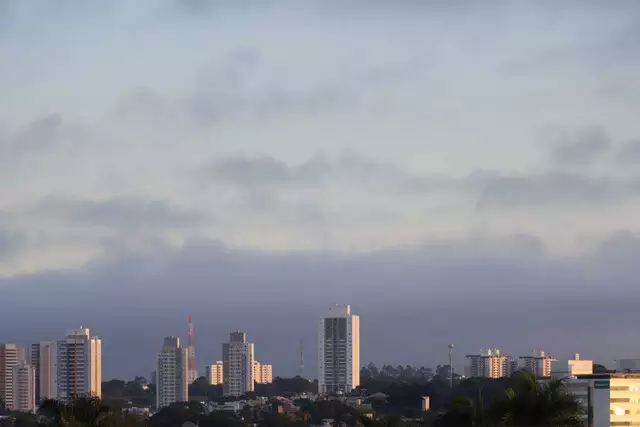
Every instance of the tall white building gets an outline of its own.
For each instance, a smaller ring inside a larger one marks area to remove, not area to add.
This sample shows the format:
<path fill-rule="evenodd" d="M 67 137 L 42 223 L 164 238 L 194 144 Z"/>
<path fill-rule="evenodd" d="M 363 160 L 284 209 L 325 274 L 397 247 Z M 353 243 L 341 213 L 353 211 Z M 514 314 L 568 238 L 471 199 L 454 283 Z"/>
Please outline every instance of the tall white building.
<path fill-rule="evenodd" d="M 522 367 L 532 372 L 539 378 L 546 377 L 550 377 L 551 375 L 552 364 L 555 360 L 554 358 L 547 355 L 542 350 L 538 350 L 533 352 L 532 356 L 521 356 L 520 359 Z"/>
<path fill-rule="evenodd" d="M 189 382 L 188 355 L 188 350 L 181 348 L 179 337 L 166 337 L 162 348 L 158 355 L 156 377 L 156 404 L 158 409 L 167 406 L 175 402 L 184 402 L 188 401 L 188 386 Z"/>
<path fill-rule="evenodd" d="M 56 346 L 54 342 L 48 341 L 44 341 L 29 345 L 29 353 L 28 360 L 35 370 L 35 395 L 36 403 L 40 403 L 46 399 L 52 399 L 56 397 L 56 390 L 55 386 L 56 380 L 55 368 L 56 364 Z"/>
<path fill-rule="evenodd" d="M 273 382 L 273 369 L 272 365 L 268 364 L 263 364 L 257 361 L 254 361 L 254 382 L 258 384 L 268 384 Z"/>
<path fill-rule="evenodd" d="M 101 339 L 91 335 L 90 329 L 82 327 L 67 332 L 67 336 L 62 340 L 57 341 L 56 392 L 56 399 L 61 400 L 69 400 L 79 396 L 90 396 L 101 397 L 102 370 L 101 359 Z"/>
<path fill-rule="evenodd" d="M 210 385 L 219 385 L 223 384 L 224 380 L 224 365 L 223 361 L 217 361 L 216 363 L 205 367 L 207 380 Z"/>
<path fill-rule="evenodd" d="M 12 383 L 12 400 L 9 407 L 14 411 L 25 412 L 34 412 L 36 409 L 36 389 L 35 370 L 33 366 L 25 361 L 22 361 L 13 368 Z"/>
<path fill-rule="evenodd" d="M 247 342 L 247 336 L 245 332 L 231 332 L 229 342 L 223 344 L 223 375 L 224 379 L 223 386 L 223 391 L 225 396 L 240 396 L 252 391 L 254 391 L 254 377 L 253 373 L 254 363 L 254 344 Z"/>
<path fill-rule="evenodd" d="M 318 334 L 319 338 L 318 347 L 318 371 L 319 393 L 349 392 L 360 385 L 360 329 L 359 316 L 352 314 L 350 305 L 338 305 L 330 309 L 329 313 L 320 320 Z"/>
<path fill-rule="evenodd" d="M 12 343 L 7 343 L 5 344 L 0 344 L 0 398 L 8 408 L 12 408 L 14 404 L 14 391 L 13 384 L 14 368 L 25 361 L 25 353 L 23 347 Z"/>
<path fill-rule="evenodd" d="M 507 355 L 501 354 L 500 350 L 496 349 L 482 349 L 479 354 L 467 355 L 466 356 L 470 364 L 468 369 L 470 377 L 475 377 L 498 378 L 505 377 L 511 374 L 512 368 L 511 360 Z"/>

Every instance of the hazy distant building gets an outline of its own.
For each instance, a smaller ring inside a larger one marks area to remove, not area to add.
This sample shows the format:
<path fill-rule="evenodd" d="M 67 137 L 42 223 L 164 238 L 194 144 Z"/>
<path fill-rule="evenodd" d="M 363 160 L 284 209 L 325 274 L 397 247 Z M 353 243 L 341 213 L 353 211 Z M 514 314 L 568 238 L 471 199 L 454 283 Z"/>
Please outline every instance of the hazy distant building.
<path fill-rule="evenodd" d="M 223 392 L 225 396 L 240 396 L 252 391 L 254 391 L 254 377 L 253 373 L 254 361 L 254 344 L 247 342 L 247 333 L 239 332 L 231 332 L 229 342 L 223 344 Z"/>
<path fill-rule="evenodd" d="M 35 370 L 33 366 L 25 361 L 21 361 L 13 368 L 12 383 L 12 397 L 11 404 L 7 405 L 12 411 L 27 412 L 34 412 L 36 409 L 36 387 Z"/>
<path fill-rule="evenodd" d="M 636 373 L 640 372 L 640 358 L 622 358 L 616 361 L 616 370 L 620 372 Z"/>
<path fill-rule="evenodd" d="M 342 306 L 338 305 L 332 308 L 327 315 L 320 319 L 318 337 L 318 366 L 319 372 L 318 381 L 320 393 L 349 392 L 360 385 L 360 329 L 359 316 L 352 314 L 350 305 Z"/>
<path fill-rule="evenodd" d="M 255 383 L 260 384 L 268 384 L 273 382 L 273 369 L 272 365 L 267 364 L 263 364 L 255 360 L 254 365 L 254 379 Z"/>
<path fill-rule="evenodd" d="M 520 359 L 522 368 L 534 373 L 538 378 L 545 377 L 550 377 L 551 375 L 552 364 L 555 359 L 545 354 L 545 352 L 541 350 L 538 350 L 533 352 L 532 356 L 521 356 Z"/>
<path fill-rule="evenodd" d="M 576 353 L 573 360 L 557 360 L 552 362 L 551 375 L 554 378 L 559 378 L 574 377 L 580 375 L 588 375 L 593 374 L 593 360 L 583 360 L 580 358 L 580 354 Z"/>
<path fill-rule="evenodd" d="M 205 367 L 208 384 L 213 385 L 219 385 L 223 384 L 224 378 L 224 365 L 223 361 L 217 361 L 216 363 Z"/>
<path fill-rule="evenodd" d="M 90 396 L 101 397 L 102 369 L 101 339 L 91 335 L 90 329 L 82 327 L 67 332 L 67 336 L 62 340 L 57 341 L 56 354 L 57 358 L 56 375 L 56 398 L 60 400 L 68 400 L 78 396 Z"/>
<path fill-rule="evenodd" d="M 44 341 L 29 345 L 29 351 L 28 360 L 35 370 L 35 395 L 36 403 L 40 403 L 42 400 L 56 398 L 56 393 L 55 386 L 56 346 L 54 342 L 48 341 Z"/>
<path fill-rule="evenodd" d="M 469 361 L 469 366 L 468 370 L 470 378 L 471 377 L 501 378 L 510 375 L 512 367 L 511 360 L 507 355 L 501 354 L 500 350 L 496 349 L 482 349 L 479 354 L 468 355 L 466 356 Z"/>
<path fill-rule="evenodd" d="M 188 401 L 188 387 L 189 383 L 188 360 L 188 350 L 181 348 L 179 337 L 172 336 L 164 339 L 163 346 L 158 355 L 157 363 L 156 380 L 156 404 L 158 409 L 167 406 L 175 402 L 184 402 Z"/>
<path fill-rule="evenodd" d="M 14 404 L 14 393 L 13 384 L 14 368 L 25 361 L 25 354 L 24 349 L 22 346 L 12 343 L 8 343 L 4 344 L 0 344 L 0 398 L 8 408 L 12 408 Z"/>

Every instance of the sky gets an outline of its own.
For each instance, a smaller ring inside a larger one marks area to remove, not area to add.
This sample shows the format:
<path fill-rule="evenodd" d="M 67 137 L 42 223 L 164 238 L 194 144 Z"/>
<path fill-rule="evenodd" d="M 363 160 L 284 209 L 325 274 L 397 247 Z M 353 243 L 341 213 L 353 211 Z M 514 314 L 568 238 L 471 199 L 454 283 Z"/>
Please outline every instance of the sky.
<path fill-rule="evenodd" d="M 28 342 L 62 337 L 67 330 L 84 324 L 103 339 L 104 378 L 149 375 L 165 335 L 180 335 L 186 342 L 187 316 L 193 314 L 199 369 L 219 359 L 229 332 L 242 329 L 256 345 L 256 359 L 274 365 L 275 376 L 297 374 L 300 339 L 304 344 L 306 376 L 316 376 L 317 321 L 332 305 L 349 303 L 361 319 L 362 362 L 434 366 L 447 360 L 447 343 L 456 343 L 455 367 L 462 371 L 464 355 L 495 347 L 513 356 L 528 355 L 535 348 L 564 359 L 576 352 L 606 365 L 621 357 L 640 356 L 636 315 L 640 301 L 640 127 L 640 5 L 635 1 L 538 1 L 244 0 L 117 0 L 106 2 L 3 0 L 0 13 L 0 341 Z"/>

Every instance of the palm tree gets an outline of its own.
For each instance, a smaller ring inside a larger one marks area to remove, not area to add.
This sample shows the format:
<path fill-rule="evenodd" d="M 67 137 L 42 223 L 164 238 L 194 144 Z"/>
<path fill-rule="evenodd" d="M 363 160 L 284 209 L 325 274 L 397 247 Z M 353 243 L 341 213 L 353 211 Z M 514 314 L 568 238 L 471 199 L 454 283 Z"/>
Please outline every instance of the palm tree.
<path fill-rule="evenodd" d="M 582 425 L 583 409 L 567 390 L 562 380 L 538 381 L 532 372 L 520 372 L 515 378 L 516 383 L 514 387 L 506 390 L 503 398 L 493 403 L 490 407 L 487 416 L 498 425 L 523 427 L 534 426 L 550 426 L 554 425 L 575 426 Z"/>

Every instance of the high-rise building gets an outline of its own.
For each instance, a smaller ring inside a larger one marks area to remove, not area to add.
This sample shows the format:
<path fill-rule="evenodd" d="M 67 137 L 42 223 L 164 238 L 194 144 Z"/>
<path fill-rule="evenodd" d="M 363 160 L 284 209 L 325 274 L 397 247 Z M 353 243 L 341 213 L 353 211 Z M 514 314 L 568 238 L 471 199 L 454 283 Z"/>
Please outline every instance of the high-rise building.
<path fill-rule="evenodd" d="M 469 371 L 469 377 L 499 378 L 508 376 L 511 372 L 512 367 L 511 360 L 507 355 L 501 354 L 500 350 L 482 349 L 479 354 L 467 355 L 466 357 L 470 360 Z"/>
<path fill-rule="evenodd" d="M 258 384 L 268 384 L 273 382 L 273 369 L 272 365 L 267 364 L 263 364 L 257 361 L 254 361 L 254 382 Z"/>
<path fill-rule="evenodd" d="M 175 402 L 184 402 L 188 401 L 188 350 L 181 348 L 179 337 L 172 336 L 164 338 L 164 343 L 162 348 L 158 355 L 156 376 L 156 404 L 158 409 L 167 406 Z"/>
<path fill-rule="evenodd" d="M 25 354 L 24 349 L 22 346 L 12 343 L 8 343 L 4 344 L 0 344 L 0 398 L 8 408 L 12 408 L 14 404 L 14 395 L 13 382 L 14 368 L 25 361 Z"/>
<path fill-rule="evenodd" d="M 319 378 L 319 393 L 350 392 L 360 384 L 360 355 L 359 316 L 352 314 L 350 305 L 341 306 L 337 305 L 331 309 L 327 315 L 321 319 L 319 326 L 318 360 Z"/>
<path fill-rule="evenodd" d="M 254 367 L 254 343 L 247 343 L 247 336 L 245 332 L 231 332 L 229 342 L 223 344 L 223 378 L 224 376 L 223 389 L 224 395 L 229 396 L 240 396 L 245 394 L 254 390 L 253 365 Z"/>
<path fill-rule="evenodd" d="M 224 380 L 224 365 L 223 361 L 217 361 L 216 363 L 205 367 L 207 380 L 210 385 L 219 385 L 223 384 Z"/>
<path fill-rule="evenodd" d="M 88 396 L 101 397 L 102 370 L 101 339 L 91 335 L 90 329 L 82 327 L 78 329 L 68 331 L 64 339 L 57 341 L 56 353 L 57 357 L 56 376 L 56 399 L 61 400 L 69 400 L 79 396 Z"/>
<path fill-rule="evenodd" d="M 33 366 L 25 361 L 21 361 L 13 368 L 12 377 L 12 397 L 11 404 L 7 406 L 14 411 L 25 412 L 34 412 L 36 409 L 36 399 L 35 395 L 36 389 L 35 370 Z"/>
<path fill-rule="evenodd" d="M 55 383 L 56 349 L 56 344 L 48 340 L 29 345 L 29 353 L 28 360 L 35 370 L 35 395 L 36 403 L 40 403 L 46 399 L 52 399 L 56 397 Z"/>
<path fill-rule="evenodd" d="M 555 359 L 551 357 L 546 355 L 544 351 L 538 350 L 533 352 L 532 356 L 522 356 L 519 358 L 522 362 L 521 364 L 523 368 L 532 372 L 539 378 L 546 377 L 550 377 L 551 373 L 552 363 Z"/>

